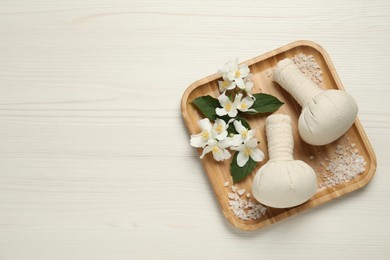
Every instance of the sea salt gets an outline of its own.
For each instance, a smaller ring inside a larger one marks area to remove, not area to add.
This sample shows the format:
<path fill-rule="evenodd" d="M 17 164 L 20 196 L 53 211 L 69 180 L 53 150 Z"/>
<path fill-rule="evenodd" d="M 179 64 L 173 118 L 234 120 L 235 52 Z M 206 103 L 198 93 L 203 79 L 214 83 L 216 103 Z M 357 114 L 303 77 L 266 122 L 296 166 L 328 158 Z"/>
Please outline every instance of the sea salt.
<path fill-rule="evenodd" d="M 364 157 L 358 154 L 358 149 L 356 148 L 352 151 L 346 149 L 341 145 L 337 145 L 334 158 L 328 161 L 328 165 L 324 169 L 329 173 L 325 174 L 321 174 L 321 179 L 324 181 L 320 184 L 320 188 L 325 186 L 330 187 L 338 185 L 338 184 L 350 182 L 353 179 L 364 172 L 366 163 Z"/>
<path fill-rule="evenodd" d="M 235 194 L 233 193 L 228 193 L 229 200 L 230 199 L 235 199 Z"/>
<path fill-rule="evenodd" d="M 245 189 L 241 189 L 236 192 L 241 196 L 245 193 Z"/>
<path fill-rule="evenodd" d="M 229 183 L 227 180 L 225 183 L 224 181 L 224 187 L 228 187 Z"/>
<path fill-rule="evenodd" d="M 251 219 L 254 220 L 260 219 L 266 213 L 267 209 L 266 207 L 258 203 L 252 201 L 248 198 L 251 196 L 250 192 L 246 193 L 246 198 L 239 197 L 245 193 L 245 189 L 241 189 L 237 191 L 237 187 L 231 186 L 233 193 L 228 193 L 229 202 L 228 202 L 230 210 L 232 210 L 233 214 L 242 220 L 246 221 Z"/>
<path fill-rule="evenodd" d="M 305 76 L 309 77 L 312 81 L 318 85 L 323 82 L 322 72 L 319 65 L 318 64 L 313 56 L 314 55 L 306 55 L 302 53 L 300 53 L 292 58 L 293 61 Z"/>

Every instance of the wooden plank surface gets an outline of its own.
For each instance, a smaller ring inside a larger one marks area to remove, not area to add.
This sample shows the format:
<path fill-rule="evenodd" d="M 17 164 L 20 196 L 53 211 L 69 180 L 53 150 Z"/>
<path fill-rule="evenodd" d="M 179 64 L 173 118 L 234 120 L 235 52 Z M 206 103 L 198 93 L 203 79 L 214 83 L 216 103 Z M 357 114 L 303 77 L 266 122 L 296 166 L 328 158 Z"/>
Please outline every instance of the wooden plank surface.
<path fill-rule="evenodd" d="M 390 3 L 384 0 L 364 1 L 281 1 L 275 2 L 202 0 L 134 1 L 107 0 L 61 1 L 5 1 L 0 3 L 0 259 L 201 259 L 210 258 L 239 259 L 243 258 L 338 259 L 388 259 L 390 255 L 390 205 L 389 178 L 390 116 L 388 74 L 390 67 Z M 328 51 L 343 84 L 359 105 L 359 118 L 377 155 L 378 165 L 375 177 L 367 187 L 330 203 L 262 230 L 248 233 L 233 228 L 223 216 L 194 149 L 188 145 L 189 138 L 180 114 L 180 99 L 187 86 L 196 80 L 213 73 L 226 61 L 236 57 L 244 61 L 301 38 L 319 43 Z"/>

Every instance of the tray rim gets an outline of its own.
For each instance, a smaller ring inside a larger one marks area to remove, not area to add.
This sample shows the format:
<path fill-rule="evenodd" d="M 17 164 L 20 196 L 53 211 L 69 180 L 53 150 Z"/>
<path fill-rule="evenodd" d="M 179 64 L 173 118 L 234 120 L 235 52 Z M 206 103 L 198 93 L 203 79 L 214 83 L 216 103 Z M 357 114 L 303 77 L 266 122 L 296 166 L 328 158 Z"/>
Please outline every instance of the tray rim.
<path fill-rule="evenodd" d="M 204 160 L 201 160 L 203 168 L 214 191 L 214 193 L 225 217 L 233 226 L 242 230 L 251 231 L 259 229 L 273 224 L 287 218 L 309 210 L 316 207 L 348 194 L 361 188 L 366 186 L 372 179 L 375 175 L 377 164 L 376 156 L 358 116 L 357 117 L 354 123 L 367 151 L 370 162 L 370 168 L 366 170 L 366 174 L 357 182 L 351 183 L 340 189 L 313 200 L 306 203 L 307 207 L 303 208 L 298 207 L 292 208 L 272 218 L 278 217 L 276 221 L 272 221 L 268 218 L 261 222 L 244 224 L 239 222 L 233 221 L 230 216 L 227 216 L 223 208 L 217 194 L 216 187 L 212 184 L 204 163 Z M 253 58 L 240 63 L 241 64 L 245 64 L 249 66 L 288 51 L 294 48 L 302 46 L 308 46 L 318 51 L 322 56 L 329 69 L 330 75 L 334 80 L 337 88 L 344 91 L 345 89 L 326 50 L 320 45 L 312 41 L 306 40 L 298 40 Z M 186 125 L 187 130 L 190 134 L 190 119 L 187 113 L 186 108 L 189 96 L 196 88 L 219 78 L 218 73 L 214 73 L 190 84 L 182 95 L 181 104 L 181 111 L 182 117 Z M 343 193 L 339 195 L 335 193 Z"/>

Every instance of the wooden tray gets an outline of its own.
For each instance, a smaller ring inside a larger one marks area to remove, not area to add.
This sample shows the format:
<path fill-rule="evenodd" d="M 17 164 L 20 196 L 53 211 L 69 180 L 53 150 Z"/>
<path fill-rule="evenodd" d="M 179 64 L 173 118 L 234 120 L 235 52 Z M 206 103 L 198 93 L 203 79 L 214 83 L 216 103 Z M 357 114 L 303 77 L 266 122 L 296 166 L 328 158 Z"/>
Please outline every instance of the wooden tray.
<path fill-rule="evenodd" d="M 230 188 L 224 187 L 224 182 L 229 181 L 229 187 L 232 183 L 229 166 L 230 160 L 218 163 L 213 159 L 211 154 L 205 156 L 202 162 L 223 213 L 229 222 L 239 229 L 246 230 L 255 230 L 272 224 L 306 210 L 320 205 L 365 186 L 372 178 L 376 169 L 376 159 L 372 148 L 361 124 L 358 118 L 347 133 L 333 143 L 323 146 L 312 146 L 305 143 L 299 138 L 297 124 L 301 109 L 294 99 L 276 83 L 272 81 L 272 76 L 269 76 L 269 71 L 282 59 L 287 57 L 291 58 L 298 54 L 313 55 L 323 73 L 323 81 L 319 87 L 326 89 L 344 89 L 333 65 L 326 51 L 318 44 L 308 41 L 297 41 L 265 54 L 254 58 L 245 62 L 250 68 L 253 78 L 254 86 L 253 93 L 261 92 L 273 95 L 285 103 L 276 113 L 287 114 L 291 116 L 295 144 L 294 155 L 295 159 L 303 160 L 313 167 L 317 174 L 326 170 L 319 165 L 327 158 L 333 158 L 338 143 L 344 146 L 355 143 L 360 155 L 364 156 L 366 161 L 365 172 L 348 183 L 339 184 L 334 187 L 320 187 L 312 199 L 305 203 L 296 207 L 285 209 L 277 209 L 268 207 L 265 215 L 261 219 L 244 221 L 236 217 L 229 208 L 227 192 L 231 192 Z M 217 81 L 221 78 L 216 73 L 191 84 L 182 96 L 181 109 L 183 118 L 190 134 L 199 133 L 198 121 L 203 117 L 191 102 L 196 97 L 210 95 L 216 98 L 219 94 Z M 256 129 L 256 136 L 260 142 L 260 147 L 266 155 L 265 159 L 259 164 L 252 174 L 242 181 L 236 184 L 239 189 L 244 188 L 251 193 L 252 181 L 256 172 L 268 159 L 264 123 L 267 115 L 256 115 L 247 118 L 252 129 Z M 318 184 L 322 182 L 321 178 L 318 178 Z M 201 148 L 197 152 L 201 154 Z"/>

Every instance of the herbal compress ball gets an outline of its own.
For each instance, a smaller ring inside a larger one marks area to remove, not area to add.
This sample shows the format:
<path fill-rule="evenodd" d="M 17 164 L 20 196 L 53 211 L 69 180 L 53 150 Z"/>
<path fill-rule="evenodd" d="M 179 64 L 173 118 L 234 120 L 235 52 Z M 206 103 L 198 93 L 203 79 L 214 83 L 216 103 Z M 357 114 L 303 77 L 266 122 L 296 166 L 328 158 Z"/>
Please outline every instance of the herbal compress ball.
<path fill-rule="evenodd" d="M 253 195 L 259 202 L 265 205 L 276 208 L 286 208 L 296 206 L 303 203 L 308 200 L 316 193 L 317 187 L 317 180 L 315 172 L 309 165 L 302 161 L 293 159 L 293 150 L 294 144 L 290 116 L 279 114 L 269 116 L 266 120 L 266 133 L 268 145 L 269 156 L 270 160 L 258 170 L 253 181 L 252 189 Z"/>
<path fill-rule="evenodd" d="M 279 62 L 276 67 L 274 73 L 274 80 L 282 87 L 291 94 L 302 107 L 302 112 L 299 118 L 298 127 L 299 133 L 301 137 L 306 143 L 314 145 L 324 145 L 332 142 L 344 134 L 353 124 L 357 115 L 358 107 L 353 98 L 347 92 L 340 90 L 322 90 L 312 81 L 304 75 L 294 63 L 293 61 L 287 58 Z"/>

